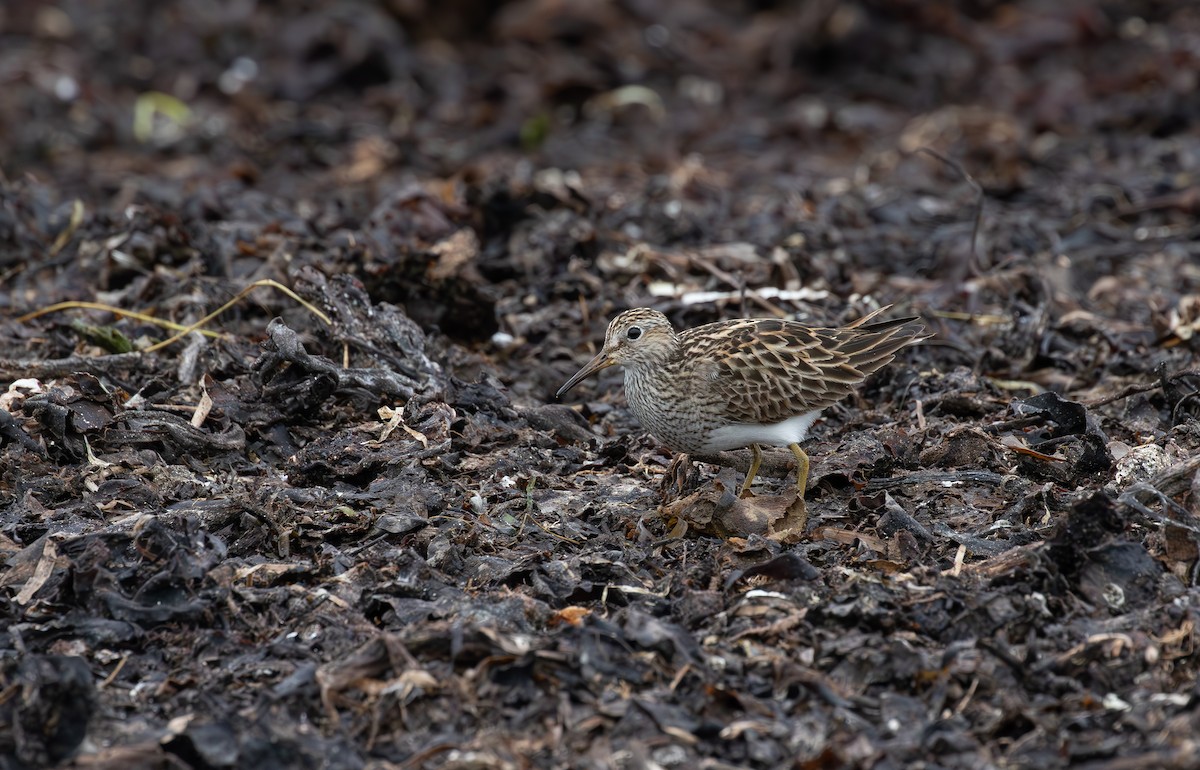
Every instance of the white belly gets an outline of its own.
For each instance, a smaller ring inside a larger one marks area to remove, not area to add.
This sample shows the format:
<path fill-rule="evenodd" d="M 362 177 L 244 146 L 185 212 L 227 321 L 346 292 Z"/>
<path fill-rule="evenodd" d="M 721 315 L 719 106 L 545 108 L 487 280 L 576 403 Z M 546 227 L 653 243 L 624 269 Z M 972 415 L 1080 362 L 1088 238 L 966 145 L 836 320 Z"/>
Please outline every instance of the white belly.
<path fill-rule="evenodd" d="M 714 428 L 709 433 L 702 451 L 715 452 L 741 448 L 757 443 L 775 446 L 787 446 L 793 443 L 800 443 L 806 436 L 811 426 L 819 416 L 822 410 L 815 410 L 772 424 L 732 424 Z"/>

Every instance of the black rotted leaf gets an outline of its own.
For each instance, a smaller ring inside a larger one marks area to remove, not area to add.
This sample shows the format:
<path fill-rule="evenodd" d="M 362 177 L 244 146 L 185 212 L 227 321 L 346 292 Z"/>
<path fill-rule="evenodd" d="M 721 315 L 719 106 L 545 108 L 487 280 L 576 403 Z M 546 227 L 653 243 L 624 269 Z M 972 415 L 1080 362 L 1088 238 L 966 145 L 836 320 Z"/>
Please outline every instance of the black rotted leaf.
<path fill-rule="evenodd" d="M 739 572 L 732 573 L 726 581 L 727 588 L 738 580 L 760 575 L 778 580 L 815 580 L 820 576 L 821 572 L 807 560 L 792 551 L 788 551 L 780 554 L 764 562 L 750 566 Z"/>
<path fill-rule="evenodd" d="M 0 681 L 4 681 L 6 697 L 0 698 L 0 767 L 52 767 L 71 757 L 85 738 L 96 704 L 95 678 L 86 660 L 77 656 L 35 654 L 24 656 L 16 666 L 0 662 Z"/>
<path fill-rule="evenodd" d="M 1065 399 L 1057 393 L 1048 391 L 1014 403 L 1014 410 L 1019 414 L 1032 414 L 1055 423 L 1048 436 L 1055 437 L 1084 433 L 1087 429 L 1087 410 L 1081 403 Z"/>

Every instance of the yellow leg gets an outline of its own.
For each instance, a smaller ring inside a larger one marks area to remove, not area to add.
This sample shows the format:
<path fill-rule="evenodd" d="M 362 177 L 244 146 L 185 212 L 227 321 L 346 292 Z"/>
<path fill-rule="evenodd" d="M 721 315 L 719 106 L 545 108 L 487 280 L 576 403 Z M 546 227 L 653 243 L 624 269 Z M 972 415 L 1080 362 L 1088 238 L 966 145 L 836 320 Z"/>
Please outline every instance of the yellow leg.
<path fill-rule="evenodd" d="M 762 452 L 757 442 L 750 445 L 752 453 L 752 461 L 739 494 L 739 497 L 745 496 L 758 472 L 762 458 Z"/>
<path fill-rule="evenodd" d="M 809 458 L 798 443 L 792 443 L 788 447 L 796 458 L 797 462 L 797 485 L 800 496 L 803 497 L 806 491 L 809 466 Z"/>

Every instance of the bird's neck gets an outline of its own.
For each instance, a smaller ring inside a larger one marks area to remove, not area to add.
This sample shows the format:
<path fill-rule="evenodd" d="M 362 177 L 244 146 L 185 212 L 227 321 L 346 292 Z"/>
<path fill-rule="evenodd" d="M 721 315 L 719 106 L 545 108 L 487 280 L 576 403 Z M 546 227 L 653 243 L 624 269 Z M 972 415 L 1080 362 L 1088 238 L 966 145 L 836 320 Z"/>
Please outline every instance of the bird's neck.
<path fill-rule="evenodd" d="M 625 383 L 627 390 L 638 390 L 658 382 L 664 378 L 669 378 L 670 356 L 664 356 L 660 359 L 634 362 L 625 364 Z"/>

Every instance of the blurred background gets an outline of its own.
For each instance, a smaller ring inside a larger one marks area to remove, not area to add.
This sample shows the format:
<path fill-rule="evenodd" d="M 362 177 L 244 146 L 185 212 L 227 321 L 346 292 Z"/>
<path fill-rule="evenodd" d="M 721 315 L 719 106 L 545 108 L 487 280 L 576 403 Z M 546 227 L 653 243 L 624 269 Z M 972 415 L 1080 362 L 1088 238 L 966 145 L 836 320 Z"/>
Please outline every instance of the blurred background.
<path fill-rule="evenodd" d="M 326 173 L 349 185 L 399 171 L 446 176 L 496 156 L 520 155 L 536 165 L 578 168 L 605 162 L 653 172 L 674 169 L 688 153 L 702 153 L 706 163 L 736 161 L 764 174 L 827 161 L 840 166 L 860 153 L 929 142 L 959 153 L 994 193 L 1020 189 L 1020 152 L 1046 156 L 1055 136 L 1134 131 L 1162 138 L 1195 129 L 1198 11 L 1191 2 L 833 0 L 705 3 L 694 0 L 586 0 L 329 2 L 12 1 L 0 9 L 0 135 L 5 173 L 11 180 L 31 171 L 100 195 L 119 193 L 131 174 L 194 180 L 226 173 L 292 194 L 318 191 Z"/>

